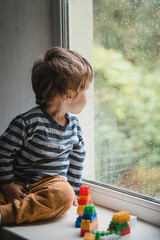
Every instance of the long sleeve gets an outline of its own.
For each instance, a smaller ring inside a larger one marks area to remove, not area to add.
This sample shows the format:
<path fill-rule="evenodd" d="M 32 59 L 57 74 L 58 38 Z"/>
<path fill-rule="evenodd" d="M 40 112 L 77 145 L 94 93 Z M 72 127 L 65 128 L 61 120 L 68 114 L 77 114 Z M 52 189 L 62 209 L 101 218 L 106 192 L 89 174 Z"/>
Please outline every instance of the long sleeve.
<path fill-rule="evenodd" d="M 14 157 L 16 153 L 20 150 L 23 144 L 25 136 L 25 124 L 23 120 L 20 116 L 18 116 L 12 121 L 6 130 L 2 135 L 0 138 L 0 184 L 5 184 L 10 183 L 14 181 Z"/>
<path fill-rule="evenodd" d="M 68 181 L 72 186 L 74 190 L 77 195 L 79 194 L 79 189 L 81 185 L 82 177 L 83 164 L 85 157 L 86 153 L 84 149 L 84 142 L 82 136 L 82 132 L 80 127 L 78 123 L 77 130 L 78 128 L 78 135 L 79 143 L 73 146 L 73 150 L 71 152 L 69 156 L 70 160 L 70 162 L 67 174 L 68 180 Z"/>

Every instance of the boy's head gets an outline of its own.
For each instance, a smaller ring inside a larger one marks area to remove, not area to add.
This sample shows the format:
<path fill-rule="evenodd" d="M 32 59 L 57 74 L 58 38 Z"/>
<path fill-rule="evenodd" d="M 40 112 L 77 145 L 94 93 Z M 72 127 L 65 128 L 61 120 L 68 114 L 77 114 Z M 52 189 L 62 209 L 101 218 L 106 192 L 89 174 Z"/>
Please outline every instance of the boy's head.
<path fill-rule="evenodd" d="M 53 47 L 46 52 L 43 58 L 41 58 L 34 62 L 32 70 L 32 78 L 31 76 L 33 91 L 34 89 L 37 104 L 40 105 L 49 103 L 49 101 L 58 95 L 61 96 L 66 95 L 68 90 L 72 90 L 78 95 L 79 92 L 84 89 L 87 81 L 92 81 L 93 71 L 92 67 L 88 61 L 78 53 L 75 51 L 62 48 L 58 47 Z"/>

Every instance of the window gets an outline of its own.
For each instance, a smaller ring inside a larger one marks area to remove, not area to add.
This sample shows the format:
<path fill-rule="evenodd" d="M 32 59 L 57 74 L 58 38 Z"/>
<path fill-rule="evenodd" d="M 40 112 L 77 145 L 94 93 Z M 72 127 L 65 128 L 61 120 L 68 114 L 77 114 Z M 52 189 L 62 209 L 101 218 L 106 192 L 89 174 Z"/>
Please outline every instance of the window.
<path fill-rule="evenodd" d="M 156 212 L 160 213 L 159 205 L 160 201 L 160 148 L 159 126 L 160 115 L 159 111 L 160 107 L 159 91 L 160 61 L 159 57 L 160 27 L 160 6 L 157 0 L 93 0 L 69 0 L 69 34 L 70 48 L 81 52 L 94 66 L 94 85 L 91 91 L 89 102 L 87 107 L 79 117 L 82 124 L 87 150 L 87 158 L 85 163 L 84 178 L 88 181 L 97 186 L 95 192 L 98 194 L 99 189 L 103 187 L 100 197 L 103 197 L 108 188 L 112 191 L 107 194 L 112 195 L 112 199 L 117 198 L 119 203 L 122 200 L 127 202 L 129 208 L 131 208 L 130 204 L 135 197 L 138 201 L 135 213 L 138 217 L 140 211 L 138 205 L 148 208 L 148 215 L 150 215 L 149 209 L 153 207 L 155 220 L 156 225 L 159 221 L 158 215 L 155 217 Z M 140 217 L 147 220 L 149 216 L 144 216 L 144 208 Z M 110 200 L 109 207 L 117 209 L 113 206 L 114 201 Z M 100 200 L 100 204 L 104 205 L 103 201 Z M 147 202 L 151 203 L 148 207 Z M 126 196 L 130 196 L 129 200 Z"/>
<path fill-rule="evenodd" d="M 159 90 L 160 62 L 159 54 L 160 46 L 160 22 L 159 17 L 160 11 L 158 1 L 142 0 L 119 0 L 115 1 L 93 0 L 93 7 L 94 31 L 93 42 L 93 54 L 95 74 L 95 155 L 96 169 L 95 180 L 104 183 L 125 189 L 151 197 L 155 200 L 160 201 L 160 147 L 159 128 L 160 112 Z"/>

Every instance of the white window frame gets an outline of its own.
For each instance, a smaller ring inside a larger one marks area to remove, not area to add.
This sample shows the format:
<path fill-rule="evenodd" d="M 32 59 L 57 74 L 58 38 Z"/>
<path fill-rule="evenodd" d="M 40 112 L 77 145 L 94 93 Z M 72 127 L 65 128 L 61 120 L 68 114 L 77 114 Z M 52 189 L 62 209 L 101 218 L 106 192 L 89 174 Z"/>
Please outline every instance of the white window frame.
<path fill-rule="evenodd" d="M 139 195 L 134 196 L 127 191 L 123 191 L 123 192 L 118 189 L 108 187 L 103 184 L 98 184 L 92 181 L 84 179 L 83 184 L 90 186 L 91 190 L 92 199 L 95 204 L 117 211 L 125 210 L 130 212 L 132 215 L 136 215 L 138 218 L 153 224 L 160 226 L 160 205 L 158 201 L 154 202 L 143 198 Z M 70 3 L 70 0 L 52 0 L 52 11 L 53 17 L 52 21 L 53 31 L 53 46 L 58 46 L 65 47 L 70 45 L 65 44 L 64 38 L 67 39 L 65 35 L 64 26 L 66 30 L 67 29 L 65 25 L 65 20 L 68 26 L 68 20 L 66 20 L 66 13 L 64 15 L 63 7 Z M 79 4 L 83 9 L 83 5 L 86 4 L 86 0 L 74 0 L 74 5 Z M 86 35 L 86 28 L 87 24 L 82 26 L 81 23 L 78 26 L 82 35 L 83 30 Z M 81 37 L 75 39 L 80 41 L 76 44 L 84 44 L 84 42 L 81 42 Z M 75 8 L 75 11 L 80 11 L 80 8 Z M 86 12 L 82 10 L 82 15 Z M 89 56 L 93 55 L 89 51 Z M 86 15 L 81 17 L 85 19 Z M 90 35 L 88 37 L 90 40 Z M 93 1 L 89 0 L 91 2 Z M 74 49 L 77 50 L 79 49 Z M 87 35 L 86 38 L 87 39 Z"/>
<path fill-rule="evenodd" d="M 140 195 L 136 194 L 135 195 L 130 193 L 126 191 L 120 191 L 120 189 L 118 189 L 114 190 L 114 186 L 113 189 L 106 186 L 102 184 L 98 184 L 90 181 L 89 180 L 85 180 L 84 182 L 83 180 L 83 184 L 88 185 L 90 186 L 93 203 L 107 208 L 116 211 L 123 211 L 121 210 L 129 211 L 131 215 L 135 215 L 136 216 L 140 219 L 156 225 L 160 226 L 160 205 L 158 202 L 154 202 L 140 197 Z"/>

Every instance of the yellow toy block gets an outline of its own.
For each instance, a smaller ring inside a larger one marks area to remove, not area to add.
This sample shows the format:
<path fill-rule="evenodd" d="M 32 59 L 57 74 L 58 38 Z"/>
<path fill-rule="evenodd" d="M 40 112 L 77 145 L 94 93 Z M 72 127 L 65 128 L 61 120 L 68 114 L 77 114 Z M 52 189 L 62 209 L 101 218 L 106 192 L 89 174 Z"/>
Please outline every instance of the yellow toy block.
<path fill-rule="evenodd" d="M 88 201 L 91 200 L 91 194 L 90 194 L 86 196 L 84 195 L 85 196 L 80 196 L 80 199 L 84 199 Z"/>
<path fill-rule="evenodd" d="M 84 240 L 95 240 L 95 236 L 97 235 L 87 232 L 86 232 L 84 236 Z"/>
<path fill-rule="evenodd" d="M 82 219 L 81 224 L 81 229 L 84 230 L 89 230 L 89 231 L 93 230 L 96 225 L 98 225 L 98 218 L 96 218 L 93 222 L 89 222 L 91 221 L 87 219 Z"/>
<path fill-rule="evenodd" d="M 122 224 L 130 221 L 130 213 L 125 211 L 121 211 L 119 212 L 118 212 L 114 214 L 113 213 L 112 221 L 119 222 L 117 223 Z"/>
<path fill-rule="evenodd" d="M 83 216 L 85 205 L 78 205 L 77 212 L 77 213 L 79 216 Z"/>

